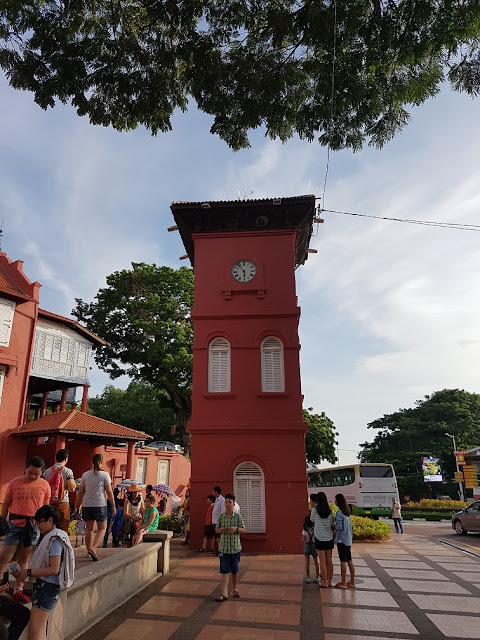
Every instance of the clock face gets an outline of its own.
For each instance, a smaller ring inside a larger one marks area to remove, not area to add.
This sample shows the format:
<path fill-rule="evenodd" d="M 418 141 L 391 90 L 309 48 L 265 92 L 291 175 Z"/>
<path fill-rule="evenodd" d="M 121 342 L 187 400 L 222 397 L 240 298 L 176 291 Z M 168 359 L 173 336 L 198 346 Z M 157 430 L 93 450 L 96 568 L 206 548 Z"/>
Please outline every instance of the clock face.
<path fill-rule="evenodd" d="M 250 260 L 246 259 L 242 259 L 235 262 L 232 267 L 231 272 L 234 279 L 239 282 L 250 282 L 255 277 L 257 270 L 256 265 Z"/>

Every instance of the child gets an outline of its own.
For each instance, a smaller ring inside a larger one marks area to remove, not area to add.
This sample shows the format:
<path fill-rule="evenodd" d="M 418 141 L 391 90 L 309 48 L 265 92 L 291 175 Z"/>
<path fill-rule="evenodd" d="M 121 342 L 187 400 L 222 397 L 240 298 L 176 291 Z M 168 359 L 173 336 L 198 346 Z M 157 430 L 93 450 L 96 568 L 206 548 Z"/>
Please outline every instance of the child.
<path fill-rule="evenodd" d="M 391 509 L 392 513 L 392 518 L 395 525 L 396 533 L 404 534 L 402 519 L 401 514 L 401 506 L 399 502 L 394 498 L 392 498 L 392 505 Z"/>
<path fill-rule="evenodd" d="M 207 497 L 207 509 L 205 517 L 205 523 L 204 536 L 202 548 L 199 549 L 199 552 L 214 551 L 214 542 L 213 544 L 215 528 L 212 522 L 212 515 L 214 506 L 215 498 L 212 494 Z"/>
<path fill-rule="evenodd" d="M 225 495 L 225 511 L 219 515 L 216 525 L 216 533 L 220 535 L 219 551 L 222 594 L 215 600 L 218 602 L 228 601 L 228 593 L 229 573 L 232 573 L 232 596 L 239 599 L 240 595 L 237 589 L 238 585 L 238 574 L 241 548 L 240 535 L 245 532 L 243 520 L 241 515 L 234 512 L 235 496 L 232 492 Z"/>
<path fill-rule="evenodd" d="M 319 582 L 319 567 L 317 553 L 315 547 L 314 528 L 309 516 L 306 516 L 303 527 L 302 533 L 304 557 L 305 557 L 306 584 L 307 583 Z M 310 578 L 310 556 L 313 556 L 316 573 L 316 577 L 314 580 Z"/>
<path fill-rule="evenodd" d="M 350 517 L 350 510 L 342 493 L 335 496 L 335 502 L 338 507 L 335 524 L 336 532 L 335 540 L 341 565 L 341 581 L 334 586 L 340 588 L 355 587 L 355 570 L 351 555 L 352 535 L 352 529 Z M 350 581 L 346 583 L 346 575 L 347 563 L 350 574 Z"/>
<path fill-rule="evenodd" d="M 29 568 L 14 572 L 15 577 L 22 581 L 31 578 L 36 578 L 33 588 L 32 603 L 30 618 L 29 636 L 30 640 L 45 640 L 48 618 L 58 601 L 61 590 L 67 588 L 73 584 L 75 565 L 74 553 L 69 541 L 67 533 L 60 529 L 60 516 L 57 508 L 51 505 L 45 505 L 36 511 L 34 518 L 43 538 L 30 560 Z"/>
<path fill-rule="evenodd" d="M 157 531 L 159 520 L 159 514 L 157 509 L 155 506 L 155 499 L 153 495 L 147 495 L 145 499 L 145 510 L 142 523 L 140 527 L 133 538 L 132 546 L 139 544 L 142 540 L 144 535 L 148 532 Z"/>
<path fill-rule="evenodd" d="M 118 505 L 115 516 L 111 521 L 106 533 L 104 539 L 103 547 L 107 547 L 108 539 L 110 532 L 112 535 L 112 547 L 120 547 L 121 545 L 118 539 L 120 528 L 123 521 L 124 515 L 124 502 L 123 498 L 118 500 Z"/>

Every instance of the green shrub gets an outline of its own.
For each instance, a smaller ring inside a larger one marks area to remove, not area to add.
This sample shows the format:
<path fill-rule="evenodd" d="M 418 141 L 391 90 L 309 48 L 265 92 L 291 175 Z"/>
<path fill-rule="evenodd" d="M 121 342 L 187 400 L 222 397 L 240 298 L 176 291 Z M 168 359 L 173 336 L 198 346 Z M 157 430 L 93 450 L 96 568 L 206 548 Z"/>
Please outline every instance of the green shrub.
<path fill-rule="evenodd" d="M 157 528 L 161 530 L 169 530 L 177 533 L 181 532 L 182 528 L 181 524 L 178 520 L 178 518 L 169 515 L 164 516 L 159 516 L 159 523 Z"/>
<path fill-rule="evenodd" d="M 390 527 L 385 523 L 364 517 L 352 515 L 354 516 L 351 516 L 353 539 L 358 541 L 367 540 L 383 540 L 388 538 L 391 533 Z"/>
<path fill-rule="evenodd" d="M 408 502 L 404 507 L 412 508 L 416 508 L 420 511 L 424 509 L 439 509 L 448 511 L 453 512 L 458 511 L 465 508 L 469 504 L 458 500 L 443 500 L 427 499 L 423 499 L 418 502 Z"/>
<path fill-rule="evenodd" d="M 403 520 L 411 520 L 415 518 L 420 518 L 424 519 L 428 521 L 433 521 L 450 520 L 451 516 L 453 512 L 448 511 L 440 512 L 429 512 L 415 511 L 402 511 L 402 516 Z"/>
<path fill-rule="evenodd" d="M 370 540 L 383 540 L 388 538 L 391 533 L 390 527 L 386 524 L 370 518 L 353 515 L 351 517 L 353 540 L 361 541 Z M 338 507 L 333 503 L 329 503 L 334 517 L 338 510 Z"/>

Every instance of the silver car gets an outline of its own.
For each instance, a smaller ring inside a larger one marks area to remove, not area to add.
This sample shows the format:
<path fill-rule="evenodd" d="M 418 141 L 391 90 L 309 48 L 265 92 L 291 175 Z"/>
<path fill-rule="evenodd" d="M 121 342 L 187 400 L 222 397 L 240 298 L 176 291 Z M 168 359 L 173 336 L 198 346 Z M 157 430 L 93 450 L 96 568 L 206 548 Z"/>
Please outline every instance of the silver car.
<path fill-rule="evenodd" d="M 458 535 L 466 535 L 469 531 L 474 532 L 480 532 L 480 501 L 475 501 L 463 510 L 452 515 L 452 527 Z"/>

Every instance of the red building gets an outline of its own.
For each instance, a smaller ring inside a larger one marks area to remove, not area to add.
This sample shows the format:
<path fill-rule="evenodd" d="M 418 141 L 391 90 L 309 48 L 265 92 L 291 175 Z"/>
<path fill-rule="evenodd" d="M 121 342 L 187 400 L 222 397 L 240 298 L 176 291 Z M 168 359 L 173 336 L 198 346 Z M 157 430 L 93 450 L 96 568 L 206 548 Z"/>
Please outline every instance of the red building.
<path fill-rule="evenodd" d="M 74 320 L 39 308 L 39 282 L 32 283 L 23 272 L 22 261 L 11 262 L 4 252 L 0 252 L 0 504 L 10 479 L 22 474 L 28 457 L 36 455 L 43 457 L 48 465 L 53 464 L 56 450 L 67 447 L 70 452 L 69 464 L 77 478 L 91 466 L 91 459 L 94 453 L 101 453 L 114 483 L 126 477 L 148 484 L 168 484 L 181 496 L 190 478 L 190 462 L 179 453 L 137 448 L 136 443 L 143 440 L 147 443 L 151 436 L 86 414 L 87 409 L 90 367 L 92 350 L 107 343 Z M 80 412 L 78 412 L 76 390 L 82 388 Z M 35 420 L 28 422 L 29 415 L 33 412 Z"/>
<path fill-rule="evenodd" d="M 194 358 L 191 433 L 192 472 L 191 546 L 199 548 L 201 542 L 206 497 L 215 485 L 221 485 L 223 494 L 234 490 L 248 531 L 242 538 L 245 550 L 297 552 L 301 549 L 300 532 L 307 510 L 305 439 L 307 426 L 303 419 L 300 377 L 298 325 L 300 316 L 295 287 L 295 268 L 306 261 L 315 208 L 314 195 L 284 199 L 219 202 L 173 203 L 171 208 L 190 260 L 195 269 L 195 297 L 192 318 L 194 322 Z"/>

